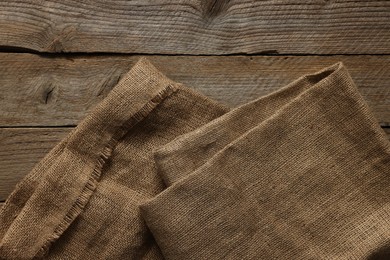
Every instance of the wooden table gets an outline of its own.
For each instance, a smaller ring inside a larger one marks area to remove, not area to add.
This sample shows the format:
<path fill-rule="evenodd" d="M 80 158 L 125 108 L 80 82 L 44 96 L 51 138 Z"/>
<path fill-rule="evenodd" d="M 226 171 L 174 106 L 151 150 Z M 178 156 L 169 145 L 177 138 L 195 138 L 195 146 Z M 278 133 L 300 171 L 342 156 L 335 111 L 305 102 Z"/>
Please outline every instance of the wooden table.
<path fill-rule="evenodd" d="M 174 80 L 196 89 L 217 100 L 234 107 L 273 91 L 306 73 L 313 72 L 338 61 L 344 62 L 382 127 L 390 135 L 390 1 L 349 1 L 322 0 L 302 1 L 190 0 L 80 1 L 59 1 L 6 0 L 0 3 L 0 202 L 4 201 L 19 180 L 100 101 L 104 98 L 124 73 L 128 71 L 141 55 L 145 55 L 162 71 Z"/>

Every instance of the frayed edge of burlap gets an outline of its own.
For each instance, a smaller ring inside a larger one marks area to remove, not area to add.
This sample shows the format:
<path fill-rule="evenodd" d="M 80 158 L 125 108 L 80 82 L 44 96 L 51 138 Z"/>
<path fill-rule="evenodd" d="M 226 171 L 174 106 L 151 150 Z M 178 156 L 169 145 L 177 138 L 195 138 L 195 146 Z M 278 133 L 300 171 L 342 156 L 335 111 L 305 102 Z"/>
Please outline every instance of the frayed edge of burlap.
<path fill-rule="evenodd" d="M 171 84 L 170 84 L 158 93 L 150 100 L 128 120 L 124 122 L 112 136 L 100 153 L 90 176 L 86 184 L 80 193 L 80 194 L 70 209 L 60 223 L 54 230 L 53 234 L 46 240 L 40 249 L 35 255 L 34 259 L 44 257 L 49 251 L 50 247 L 63 233 L 83 210 L 96 188 L 103 171 L 104 166 L 109 159 L 118 141 L 138 123 L 141 121 L 159 105 L 162 101 L 173 93 L 177 91 L 177 87 Z"/>

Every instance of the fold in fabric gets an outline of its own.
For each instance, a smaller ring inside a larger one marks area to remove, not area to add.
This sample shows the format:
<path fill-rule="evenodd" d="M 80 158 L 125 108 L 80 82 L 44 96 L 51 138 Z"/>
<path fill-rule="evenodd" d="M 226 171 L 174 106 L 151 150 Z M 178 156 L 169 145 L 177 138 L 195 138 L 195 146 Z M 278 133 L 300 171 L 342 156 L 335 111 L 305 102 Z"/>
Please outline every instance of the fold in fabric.
<path fill-rule="evenodd" d="M 154 196 L 165 188 L 157 173 L 152 154 L 156 148 L 170 141 L 175 137 L 195 129 L 226 112 L 227 108 L 167 78 L 145 59 L 141 59 L 120 81 L 104 100 L 59 144 L 26 176 L 7 200 L 0 212 L 0 259 L 30 259 L 43 256 L 48 259 L 162 259 L 160 251 L 141 218 L 138 205 L 145 200 Z"/>
<path fill-rule="evenodd" d="M 169 187 L 155 197 L 141 205 L 142 214 L 165 258 L 170 259 L 374 259 L 384 247 L 390 252 L 390 144 L 360 94 L 343 64 L 339 63 L 312 74 L 302 77 L 276 92 L 233 110 L 194 131 L 181 136 L 159 149 L 155 156 L 160 176 Z"/>

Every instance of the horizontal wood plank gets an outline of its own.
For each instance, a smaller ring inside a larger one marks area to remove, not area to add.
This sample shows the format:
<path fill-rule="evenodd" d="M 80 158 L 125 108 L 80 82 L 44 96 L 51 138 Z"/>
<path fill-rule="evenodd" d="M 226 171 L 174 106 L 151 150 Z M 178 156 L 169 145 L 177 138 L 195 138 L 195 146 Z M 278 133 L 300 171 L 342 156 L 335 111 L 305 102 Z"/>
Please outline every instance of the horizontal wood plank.
<path fill-rule="evenodd" d="M 14 54 L 0 53 L 0 126 L 55 126 L 76 125 L 116 84 L 122 75 L 128 71 L 139 58 L 139 56 L 125 55 L 81 56 L 61 57 L 47 57 L 31 54 Z M 234 107 L 276 90 L 295 79 L 307 73 L 314 72 L 342 60 L 349 70 L 360 91 L 367 101 L 381 125 L 390 125 L 390 56 L 379 56 L 359 55 L 357 56 L 197 56 L 148 56 L 149 60 L 160 70 L 174 80 L 185 84 L 229 106 Z"/>
<path fill-rule="evenodd" d="M 188 0 L 176 1 L 170 0 L 138 1 L 70 1 L 50 0 L 44 1 L 22 0 L 5 0 L 0 2 L 0 46 L 24 48 L 41 52 L 103 52 L 153 54 L 197 54 L 268 53 L 291 54 L 295 53 L 308 54 L 390 54 L 390 0 L 314 0 L 310 1 L 280 0 L 259 1 L 247 0 Z"/>
<path fill-rule="evenodd" d="M 20 181 L 33 167 L 41 159 L 62 139 L 70 132 L 72 128 L 24 128 L 14 129 L 0 129 L 0 197 L 0 201 L 4 200 L 10 193 L 13 189 L 16 183 Z"/>
<path fill-rule="evenodd" d="M 62 139 L 70 132 L 72 128 L 12 128 L 8 129 L 0 129 L 0 144 L 2 148 L 0 151 L 0 201 L 4 201 L 12 191 L 17 183 L 29 172 L 30 172 L 34 165 L 40 160 Z M 390 141 L 390 128 L 384 128 L 384 129 Z"/>

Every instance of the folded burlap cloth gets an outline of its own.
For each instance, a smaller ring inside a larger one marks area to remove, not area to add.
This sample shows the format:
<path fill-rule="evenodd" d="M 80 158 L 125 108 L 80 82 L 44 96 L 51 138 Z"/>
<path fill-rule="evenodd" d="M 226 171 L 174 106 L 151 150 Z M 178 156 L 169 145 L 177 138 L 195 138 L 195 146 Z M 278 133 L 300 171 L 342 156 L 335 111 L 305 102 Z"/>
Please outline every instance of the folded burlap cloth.
<path fill-rule="evenodd" d="M 226 108 L 187 88 L 166 78 L 143 58 L 122 78 L 118 84 L 87 118 L 80 123 L 66 138 L 49 153 L 17 187 L 7 201 L 0 214 L 0 259 L 29 259 L 45 255 L 50 259 L 161 259 L 161 253 L 140 215 L 139 204 L 163 190 L 164 185 L 157 173 L 153 158 L 154 150 L 177 136 L 194 129 L 226 112 Z"/>
<path fill-rule="evenodd" d="M 169 259 L 374 259 L 385 250 L 390 260 L 390 143 L 362 98 L 343 64 L 338 63 L 315 73 L 302 77 L 274 93 L 238 108 L 160 148 L 155 155 L 160 174 L 169 188 L 141 206 L 143 216 L 165 257 Z"/>
<path fill-rule="evenodd" d="M 142 58 L 87 118 L 47 155 L 17 187 L 7 201 L 0 214 L 0 259 L 27 259 L 43 256 L 48 259 L 329 259 L 373 259 L 390 245 L 390 145 L 356 88 L 344 66 L 340 63 L 313 74 L 302 77 L 276 92 L 228 112 L 227 108 L 168 79 Z"/>

